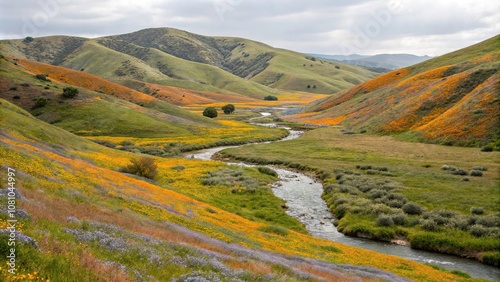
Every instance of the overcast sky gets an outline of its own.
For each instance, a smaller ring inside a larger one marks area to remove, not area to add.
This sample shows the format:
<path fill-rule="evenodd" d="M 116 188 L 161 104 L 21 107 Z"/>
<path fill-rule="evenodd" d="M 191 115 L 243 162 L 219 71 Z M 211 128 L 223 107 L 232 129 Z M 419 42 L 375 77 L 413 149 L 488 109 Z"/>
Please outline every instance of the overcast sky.
<path fill-rule="evenodd" d="M 486 0 L 313 0 L 306 1 L 290 0 L 85 0 L 0 0 L 0 39 L 22 38 L 29 36 L 66 35 L 88 37 L 95 37 L 127 33 L 150 27 L 172 27 L 208 36 L 234 36 L 260 41 L 273 46 L 307 53 L 348 54 L 407 53 L 436 56 L 480 42 L 499 33 L 500 25 L 500 1 Z"/>

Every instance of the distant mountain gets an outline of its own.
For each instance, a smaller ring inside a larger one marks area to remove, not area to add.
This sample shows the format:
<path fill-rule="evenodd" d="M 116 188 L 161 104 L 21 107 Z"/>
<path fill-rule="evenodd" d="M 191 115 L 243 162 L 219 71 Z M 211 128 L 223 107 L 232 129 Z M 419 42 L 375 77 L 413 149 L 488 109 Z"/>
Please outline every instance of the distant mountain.
<path fill-rule="evenodd" d="M 415 65 L 389 72 L 350 89 L 313 103 L 305 112 L 290 118 L 299 121 L 317 124 L 340 124 L 353 129 L 387 133 L 404 133 L 408 139 L 466 145 L 484 145 L 493 140 L 500 139 L 499 125 L 500 117 L 498 89 L 500 62 L 500 50 L 498 46 L 500 35 L 477 44 Z M 500 144 L 494 145 L 500 148 Z"/>
<path fill-rule="evenodd" d="M 275 89 L 321 93 L 335 93 L 349 88 L 376 76 L 378 74 L 359 67 L 319 60 L 314 60 L 304 54 L 271 47 L 262 43 L 240 38 L 202 36 L 184 31 L 170 28 L 155 28 L 119 35 L 92 39 L 64 36 L 57 36 L 36 38 L 32 41 L 24 40 L 0 40 L 0 53 L 18 58 L 23 58 L 65 67 L 94 74 L 127 86 L 140 85 L 134 82 L 139 82 L 179 87 L 199 91 L 205 91 L 229 94 L 243 94 L 250 97 L 260 99 L 270 94 L 277 94 Z"/>
<path fill-rule="evenodd" d="M 367 67 L 372 68 L 381 68 L 389 70 L 392 70 L 413 65 L 432 58 L 429 56 L 420 56 L 409 54 L 379 54 L 370 56 L 353 54 L 354 55 L 326 55 L 316 54 L 317 57 L 332 60 L 338 61 L 343 63 L 351 65 Z"/>
<path fill-rule="evenodd" d="M 309 54 L 309 55 L 320 58 L 331 60 L 340 61 L 349 60 L 353 60 L 365 58 L 370 57 L 370 55 L 361 55 L 357 54 L 343 55 L 335 55 L 317 54 Z"/>

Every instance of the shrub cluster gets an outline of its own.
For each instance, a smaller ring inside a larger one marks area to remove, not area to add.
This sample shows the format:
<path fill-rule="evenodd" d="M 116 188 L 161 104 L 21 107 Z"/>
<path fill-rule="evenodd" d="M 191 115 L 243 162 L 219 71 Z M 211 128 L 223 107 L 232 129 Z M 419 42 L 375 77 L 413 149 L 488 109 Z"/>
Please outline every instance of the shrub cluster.
<path fill-rule="evenodd" d="M 235 193 L 243 191 L 251 192 L 255 192 L 259 187 L 259 182 L 254 178 L 249 176 L 245 176 L 242 169 L 238 168 L 237 169 L 229 168 L 222 168 L 217 170 L 209 172 L 205 175 L 201 183 L 206 186 L 214 186 L 219 185 L 226 186 L 232 188 L 232 192 Z"/>
<path fill-rule="evenodd" d="M 440 168 L 444 171 L 449 171 L 451 174 L 456 175 L 460 175 L 464 176 L 471 175 L 469 176 L 479 177 L 483 176 L 483 171 L 487 171 L 487 167 L 477 166 L 472 168 L 470 172 L 465 171 L 467 170 L 462 169 L 452 166 L 446 165 L 444 165 Z M 462 179 L 465 181 L 469 181 L 471 179 L 466 178 Z"/>
<path fill-rule="evenodd" d="M 422 229 L 429 231 L 438 231 L 446 229 L 455 229 L 467 232 L 477 237 L 491 237 L 500 239 L 500 216 L 492 214 L 480 216 L 476 214 L 472 215 L 463 215 L 453 211 L 445 210 L 435 210 L 423 213 L 421 217 L 422 221 L 421 225 Z M 474 207 L 470 210 L 482 210 L 482 209 Z"/>
<path fill-rule="evenodd" d="M 178 156 L 182 153 L 181 148 L 182 144 L 176 143 L 170 143 L 162 146 L 158 144 L 152 144 L 148 147 L 144 146 L 138 146 L 129 141 L 124 141 L 118 149 L 121 150 L 137 153 L 147 154 L 150 155 L 162 157 L 169 157 Z M 113 144 L 115 147 L 117 146 Z"/>
<path fill-rule="evenodd" d="M 465 231 L 477 237 L 487 237 L 500 238 L 500 215 L 484 215 L 484 210 L 479 207 L 471 207 L 471 215 L 462 215 L 457 212 L 446 210 L 425 211 L 420 205 L 408 201 L 405 196 L 396 192 L 398 185 L 393 182 L 385 180 L 373 180 L 368 177 L 355 174 L 351 171 L 337 171 L 336 177 L 337 183 L 329 184 L 324 187 L 325 193 L 325 199 L 336 219 L 342 219 L 347 213 L 368 215 L 375 216 L 376 225 L 382 227 L 419 225 L 425 231 L 441 231 L 445 229 L 452 229 Z"/>
<path fill-rule="evenodd" d="M 366 171 L 366 174 L 371 175 L 380 175 L 384 176 L 395 177 L 396 175 L 388 171 L 390 170 L 386 167 L 375 166 L 369 165 L 356 165 L 356 168 L 363 171 Z"/>

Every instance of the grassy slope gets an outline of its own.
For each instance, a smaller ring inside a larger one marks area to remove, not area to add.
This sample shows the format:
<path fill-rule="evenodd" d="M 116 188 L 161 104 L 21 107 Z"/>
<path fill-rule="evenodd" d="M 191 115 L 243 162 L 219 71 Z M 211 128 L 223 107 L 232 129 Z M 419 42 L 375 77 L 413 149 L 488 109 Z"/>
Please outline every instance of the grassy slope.
<path fill-rule="evenodd" d="M 75 133 L 86 135 L 152 136 L 164 136 L 186 134 L 195 128 L 221 126 L 213 121 L 172 106 L 141 93 L 136 93 L 127 88 L 109 83 L 98 77 L 79 75 L 75 79 L 73 71 L 65 72 L 65 69 L 34 63 L 35 69 L 50 72 L 54 77 L 54 82 L 45 82 L 37 79 L 31 74 L 25 72 L 19 66 L 15 66 L 6 60 L 2 60 L 0 64 L 6 72 L 2 74 L 2 97 L 11 100 L 36 114 L 39 118 L 67 129 Z M 56 79 L 91 89 L 81 88 L 78 96 L 73 99 L 65 99 L 60 96 L 63 87 L 67 85 L 60 83 Z M 34 109 L 35 100 L 43 96 L 48 102 L 46 106 Z M 107 92 L 121 98 L 145 105 L 146 108 L 109 95 L 94 92 L 90 90 Z"/>
<path fill-rule="evenodd" d="M 364 69 L 343 64 L 325 61 L 318 59 L 315 61 L 307 60 L 305 55 L 286 50 L 276 49 L 275 54 L 268 68 L 251 80 L 276 88 L 290 90 L 297 90 L 315 93 L 326 93 L 330 94 L 342 91 L 376 76 L 375 74 Z M 279 73 L 283 75 L 278 78 Z M 335 66 L 341 67 L 338 70 Z M 312 88 L 307 88 L 308 84 Z M 316 84 L 316 88 L 312 87 Z"/>
<path fill-rule="evenodd" d="M 171 119 L 179 121 L 183 119 L 185 123 L 196 123 L 202 126 L 214 126 L 214 122 L 199 115 L 195 115 L 190 112 L 184 110 L 163 101 L 155 98 L 148 95 L 111 82 L 97 76 L 84 72 L 50 65 L 27 60 L 19 60 L 18 63 L 26 67 L 30 72 L 38 74 L 41 73 L 49 75 L 50 79 L 54 79 L 60 82 L 70 84 L 79 87 L 85 88 L 89 90 L 116 97 L 120 99 L 152 109 L 171 116 Z"/>
<path fill-rule="evenodd" d="M 137 148 L 131 147 L 127 149 L 144 151 L 148 150 L 158 155 L 171 154 L 178 154 L 182 151 L 219 145 L 227 145 L 266 140 L 273 140 L 281 137 L 286 133 L 282 130 L 265 128 L 239 123 L 240 131 L 231 130 L 233 123 L 225 123 L 222 117 L 216 120 L 203 117 L 201 112 L 193 113 L 164 102 L 153 97 L 110 82 L 90 74 L 49 65 L 23 60 L 16 61 L 17 66 L 3 59 L 0 63 L 5 72 L 0 76 L 2 92 L 1 96 L 21 106 L 43 120 L 61 127 L 74 133 L 98 141 L 107 141 L 116 145 L 124 141 L 133 141 Z M 65 99 L 60 96 L 63 87 L 68 86 L 62 82 L 81 87 L 79 95 L 73 99 Z M 32 73 L 48 73 L 53 82 L 44 82 L 35 78 Z M 44 97 L 49 101 L 45 107 L 33 109 L 35 102 L 39 97 Z"/>
<path fill-rule="evenodd" d="M 483 145 L 491 140 L 499 119 L 497 91 L 499 60 L 498 42 L 500 38 L 498 36 L 475 45 L 413 66 L 388 73 L 336 95 L 311 104 L 305 113 L 292 118 L 310 123 L 323 124 L 342 124 L 349 127 L 386 132 L 416 132 L 421 140 L 447 141 L 465 145 Z"/>
<path fill-rule="evenodd" d="M 23 244 L 18 247 L 19 262 L 18 276 L 29 275 L 52 280 L 95 280 L 94 274 L 103 279 L 126 281 L 139 279 L 139 275 L 151 275 L 157 279 L 166 280 L 196 271 L 200 277 L 211 271 L 218 277 L 239 277 L 245 280 L 255 280 L 265 274 L 273 274 L 291 281 L 301 281 L 292 269 L 330 279 L 351 280 L 342 270 L 327 271 L 317 268 L 318 263 L 301 261 L 298 265 L 291 258 L 281 259 L 282 254 L 268 260 L 269 255 L 257 251 L 263 249 L 279 253 L 316 258 L 327 261 L 372 266 L 391 271 L 408 278 L 423 281 L 466 281 L 461 277 L 412 262 L 318 239 L 292 231 L 286 231 L 283 236 L 259 231 L 266 223 L 251 221 L 172 191 L 207 190 L 200 182 L 206 172 L 223 167 L 222 163 L 180 159 L 156 158 L 160 172 L 157 182 L 151 183 L 113 171 L 126 164 L 132 154 L 105 148 L 38 120 L 7 101 L 0 100 L 0 121 L 3 125 L 0 134 L 0 154 L 3 168 L 12 166 L 16 171 L 16 186 L 30 201 L 19 201 L 18 206 L 30 213 L 30 219 L 22 219 L 18 230 L 40 242 L 38 250 Z M 82 243 L 66 232 L 66 227 L 80 234 L 108 235 L 114 244 L 104 246 L 91 239 Z M 242 249 L 238 251 L 222 242 L 209 239 L 195 232 L 199 232 L 215 238 L 254 249 L 252 255 Z M 166 262 L 159 266 L 148 261 L 154 258 Z M 124 238 L 126 238 L 125 250 L 119 250 Z M 1 277 L 9 276 L 2 267 Z M 279 261 L 280 267 L 275 266 L 270 260 Z M 230 192 L 226 197 L 239 197 Z M 194 232 L 176 226 L 186 226 Z M 237 269 L 249 269 L 238 274 Z M 251 175 L 260 177 L 255 170 Z M 208 260 L 207 255 L 219 262 Z M 245 264 L 238 263 L 243 257 Z M 227 267 L 222 271 L 221 263 Z M 119 269 L 116 263 L 125 267 Z M 173 169 L 183 166 L 183 170 Z M 194 263 L 194 257 L 200 258 Z"/>

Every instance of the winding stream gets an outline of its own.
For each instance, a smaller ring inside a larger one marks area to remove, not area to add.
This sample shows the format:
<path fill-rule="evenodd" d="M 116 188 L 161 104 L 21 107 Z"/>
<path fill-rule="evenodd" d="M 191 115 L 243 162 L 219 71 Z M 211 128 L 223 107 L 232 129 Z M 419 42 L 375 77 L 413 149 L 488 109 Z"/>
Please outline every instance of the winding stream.
<path fill-rule="evenodd" d="M 446 269 L 464 271 L 476 278 L 484 278 L 492 280 L 500 280 L 500 269 L 492 266 L 485 265 L 475 261 L 454 256 L 447 255 L 412 249 L 411 248 L 390 243 L 374 241 L 362 238 L 348 237 L 337 231 L 336 227 L 332 223 L 333 216 L 324 201 L 321 197 L 323 190 L 321 183 L 301 173 L 271 166 L 268 166 L 277 172 L 280 179 L 273 187 L 273 191 L 275 195 L 285 200 L 288 206 L 287 213 L 300 221 L 304 224 L 311 235 L 352 246 L 363 248 L 382 253 L 401 257 L 422 263 L 430 263 Z M 227 148 L 233 148 L 239 146 L 225 146 L 207 149 L 187 154 L 185 158 L 191 158 L 205 160 L 211 160 L 212 156 L 216 153 Z M 303 132 L 288 129 L 291 135 L 279 141 L 295 139 L 301 136 Z M 269 113 L 261 113 L 265 116 L 269 116 Z M 265 126 L 271 126 L 275 127 L 278 125 L 273 124 Z M 238 165 L 246 165 L 242 163 Z"/>

